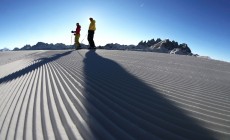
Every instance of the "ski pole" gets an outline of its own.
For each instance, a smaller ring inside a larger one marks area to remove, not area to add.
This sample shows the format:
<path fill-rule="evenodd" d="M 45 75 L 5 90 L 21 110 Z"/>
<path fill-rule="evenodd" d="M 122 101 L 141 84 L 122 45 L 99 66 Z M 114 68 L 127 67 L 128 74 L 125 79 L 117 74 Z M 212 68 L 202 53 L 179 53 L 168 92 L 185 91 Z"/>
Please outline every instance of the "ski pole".
<path fill-rule="evenodd" d="M 84 39 L 85 39 L 88 34 L 87 33 L 81 42 L 82 43 Z"/>

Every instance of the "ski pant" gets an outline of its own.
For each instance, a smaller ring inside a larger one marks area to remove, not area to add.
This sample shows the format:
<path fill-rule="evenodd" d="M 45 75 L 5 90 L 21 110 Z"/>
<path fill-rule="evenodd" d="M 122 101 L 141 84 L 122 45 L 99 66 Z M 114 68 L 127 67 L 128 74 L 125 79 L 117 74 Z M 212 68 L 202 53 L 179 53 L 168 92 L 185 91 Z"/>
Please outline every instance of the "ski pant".
<path fill-rule="evenodd" d="M 95 46 L 94 39 L 93 41 L 94 35 L 94 30 L 88 30 L 88 41 L 89 43 L 91 48 L 94 48 Z"/>
<path fill-rule="evenodd" d="M 80 47 L 79 38 L 80 38 L 80 34 L 75 34 L 75 46 L 76 48 Z"/>

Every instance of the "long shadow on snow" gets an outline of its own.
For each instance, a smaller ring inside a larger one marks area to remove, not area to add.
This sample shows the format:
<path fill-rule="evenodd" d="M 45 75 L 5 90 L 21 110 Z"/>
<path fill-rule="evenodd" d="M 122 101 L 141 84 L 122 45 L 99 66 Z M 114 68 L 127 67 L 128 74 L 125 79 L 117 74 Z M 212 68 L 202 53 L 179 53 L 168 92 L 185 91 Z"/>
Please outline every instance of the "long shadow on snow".
<path fill-rule="evenodd" d="M 174 105 L 174 103 L 164 97 L 152 87 L 147 85 L 139 79 L 129 73 L 117 63 L 111 60 L 101 57 L 93 49 L 92 51 L 87 52 L 84 61 L 84 73 L 86 86 L 85 95 L 87 100 L 85 104 L 88 111 L 93 117 L 95 119 L 89 118 L 85 118 L 88 119 L 89 126 L 92 132 L 92 136 L 97 139 L 125 139 L 123 140 L 132 139 L 150 139 L 181 140 L 179 139 L 214 140 L 215 138 L 211 132 L 200 125 L 192 118 L 187 115 L 180 109 Z"/>
<path fill-rule="evenodd" d="M 45 64 L 53 61 L 59 59 L 59 58 L 69 54 L 73 51 L 67 51 L 67 52 L 59 54 L 54 55 L 50 57 L 47 57 L 41 58 L 35 61 L 39 61 L 38 62 L 31 65 L 20 70 L 6 76 L 0 79 L 0 84 L 5 83 L 9 81 L 12 81 L 13 79 L 17 79 L 17 78 L 22 76 L 40 67 Z"/>

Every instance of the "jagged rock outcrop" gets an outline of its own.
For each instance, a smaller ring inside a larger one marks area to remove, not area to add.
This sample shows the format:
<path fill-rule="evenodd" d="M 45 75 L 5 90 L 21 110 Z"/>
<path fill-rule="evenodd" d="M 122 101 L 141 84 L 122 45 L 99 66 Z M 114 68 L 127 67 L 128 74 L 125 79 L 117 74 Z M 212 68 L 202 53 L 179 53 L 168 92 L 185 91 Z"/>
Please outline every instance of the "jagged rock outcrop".
<path fill-rule="evenodd" d="M 150 49 L 152 51 L 166 53 L 170 52 L 168 51 L 173 47 L 170 45 L 170 41 L 167 39 L 168 40 L 164 40 L 151 46 Z"/>
<path fill-rule="evenodd" d="M 184 44 L 178 44 L 178 42 L 172 41 L 171 41 L 168 39 L 162 40 L 162 41 L 159 39 L 158 38 L 155 42 L 154 39 L 151 40 L 147 42 L 144 42 L 142 41 L 137 45 L 142 46 L 149 46 L 149 50 L 155 52 L 168 53 L 175 54 L 186 55 L 190 55 L 192 53 L 190 49 L 187 44 L 183 43 Z"/>
<path fill-rule="evenodd" d="M 182 49 L 180 50 L 186 54 L 191 54 L 192 53 L 190 49 L 187 44 L 184 43 L 178 46 L 180 47 L 177 48 Z"/>
<path fill-rule="evenodd" d="M 33 47 L 30 45 L 25 45 L 25 46 L 20 49 L 22 50 L 29 50 Z"/>

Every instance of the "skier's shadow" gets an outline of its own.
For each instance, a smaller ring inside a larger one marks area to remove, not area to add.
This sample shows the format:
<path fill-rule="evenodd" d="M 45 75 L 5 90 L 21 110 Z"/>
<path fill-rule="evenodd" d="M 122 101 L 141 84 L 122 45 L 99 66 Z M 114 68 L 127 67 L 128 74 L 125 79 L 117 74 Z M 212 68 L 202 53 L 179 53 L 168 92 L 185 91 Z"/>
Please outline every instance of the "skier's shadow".
<path fill-rule="evenodd" d="M 62 57 L 71 53 L 73 51 L 68 51 L 60 54 L 56 54 L 49 57 L 45 57 L 35 60 L 37 62 L 24 68 L 20 70 L 10 74 L 4 77 L 0 78 L 0 84 L 8 82 L 18 78 L 38 68 L 47 63 L 49 63 Z"/>
<path fill-rule="evenodd" d="M 94 136 L 99 139 L 111 139 L 111 136 L 117 139 L 133 139 L 165 139 L 170 140 L 174 139 L 178 140 L 180 139 L 213 140 L 215 139 L 211 132 L 197 123 L 194 119 L 190 117 L 173 103 L 158 92 L 154 88 L 149 86 L 128 72 L 114 61 L 102 57 L 97 54 L 95 50 L 91 50 L 86 53 L 84 61 L 84 74 L 86 86 L 85 87 L 85 91 L 87 100 L 86 107 L 88 111 L 93 117 L 95 119 L 89 119 L 90 123 L 90 127 Z"/>

